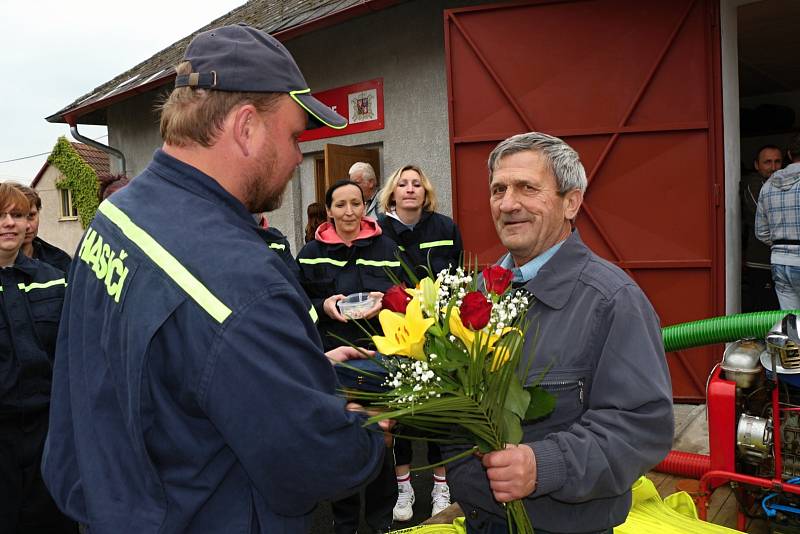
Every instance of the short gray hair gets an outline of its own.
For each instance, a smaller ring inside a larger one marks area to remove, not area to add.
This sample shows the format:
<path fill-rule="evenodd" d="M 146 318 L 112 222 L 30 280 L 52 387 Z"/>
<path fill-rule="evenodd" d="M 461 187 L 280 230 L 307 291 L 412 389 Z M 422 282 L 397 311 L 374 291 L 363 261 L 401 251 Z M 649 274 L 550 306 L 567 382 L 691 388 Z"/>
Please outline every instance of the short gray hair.
<path fill-rule="evenodd" d="M 363 178 L 377 183 L 377 178 L 374 170 L 371 164 L 363 162 L 356 162 L 349 168 L 348 175 L 351 176 L 355 172 L 361 173 Z"/>
<path fill-rule="evenodd" d="M 585 170 L 576 151 L 559 138 L 538 132 L 529 132 L 510 137 L 500 143 L 494 148 L 489 157 L 488 166 L 490 183 L 496 166 L 502 158 L 517 153 L 529 150 L 540 153 L 555 176 L 560 195 L 575 189 L 585 192 L 587 187 L 587 180 Z"/>

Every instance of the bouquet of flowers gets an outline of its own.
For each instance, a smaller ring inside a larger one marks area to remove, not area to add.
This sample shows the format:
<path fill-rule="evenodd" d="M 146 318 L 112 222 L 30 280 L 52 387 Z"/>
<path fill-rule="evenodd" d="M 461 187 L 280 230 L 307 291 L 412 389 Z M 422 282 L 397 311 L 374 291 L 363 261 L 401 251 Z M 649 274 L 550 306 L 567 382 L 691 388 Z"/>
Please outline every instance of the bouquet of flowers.
<path fill-rule="evenodd" d="M 542 376 L 532 385 L 525 384 L 532 360 L 523 354 L 524 339 L 527 328 L 525 317 L 532 300 L 527 291 L 511 289 L 512 271 L 494 265 L 481 272 L 486 294 L 478 290 L 478 273 L 460 268 L 424 278 L 412 289 L 397 284 L 385 293 L 379 319 L 382 331 L 371 337 L 380 354 L 401 356 L 383 364 L 387 372 L 383 392 L 348 391 L 352 398 L 368 402 L 382 413 L 371 418 L 368 424 L 381 419 L 393 419 L 404 425 L 422 430 L 431 440 L 448 443 L 465 443 L 470 445 L 465 453 L 446 459 L 450 461 L 478 452 L 501 450 L 508 444 L 519 444 L 522 438 L 522 420 L 540 418 L 552 411 L 555 400 L 538 385 Z M 509 528 L 520 534 L 534 532 L 521 500 L 505 505 Z"/>

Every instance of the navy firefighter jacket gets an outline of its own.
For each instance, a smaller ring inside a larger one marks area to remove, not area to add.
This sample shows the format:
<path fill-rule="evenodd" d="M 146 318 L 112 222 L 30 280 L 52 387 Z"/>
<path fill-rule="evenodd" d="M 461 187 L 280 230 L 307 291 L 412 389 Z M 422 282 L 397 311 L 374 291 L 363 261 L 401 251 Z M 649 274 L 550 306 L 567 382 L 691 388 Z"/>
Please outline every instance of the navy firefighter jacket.
<path fill-rule="evenodd" d="M 361 222 L 360 233 L 350 246 L 346 245 L 336 233 L 333 224 L 326 222 L 319 226 L 314 239 L 306 244 L 300 251 L 297 258 L 300 269 L 300 281 L 320 317 L 318 325 L 324 346 L 328 349 L 344 344 L 336 336 L 363 347 L 372 346 L 363 330 L 353 321 L 343 323 L 330 318 L 323 309 L 324 299 L 337 294 L 347 295 L 358 292 L 385 291 L 392 285 L 387 269 L 397 277 L 401 275 L 396 243 L 382 235 L 381 229 L 373 219 L 364 217 Z M 377 317 L 369 321 L 378 329 Z"/>
<path fill-rule="evenodd" d="M 421 279 L 429 275 L 426 268 L 430 267 L 434 277 L 442 270 L 450 266 L 455 267 L 460 266 L 463 246 L 459 228 L 451 218 L 441 214 L 429 211 L 423 211 L 419 221 L 411 228 L 391 214 L 384 215 L 379 219 L 379 223 L 385 235 L 395 241 L 402 252 L 402 257 L 406 264 L 414 268 L 416 276 Z M 404 279 L 408 285 L 413 285 L 404 272 Z"/>
<path fill-rule="evenodd" d="M 62 271 L 66 274 L 68 272 L 71 262 L 71 258 L 68 253 L 57 247 L 45 241 L 38 236 L 33 238 L 32 244 L 33 248 L 33 256 L 34 258 L 49 264 Z"/>
<path fill-rule="evenodd" d="M 264 227 L 259 225 L 255 228 L 262 240 L 266 243 L 268 248 L 277 254 L 284 263 L 296 280 L 299 276 L 299 269 L 295 259 L 292 254 L 289 242 L 285 235 L 276 228 L 272 227 Z"/>
<path fill-rule="evenodd" d="M 101 204 L 73 259 L 58 339 L 49 430 L 42 462 L 43 478 L 60 509 L 87 526 L 92 534 L 225 532 L 295 534 L 308 531 L 311 512 L 318 501 L 349 495 L 378 472 L 384 449 L 382 434 L 362 428 L 363 416 L 345 410 L 345 401 L 336 395 L 337 382 L 331 365 L 322 351 L 310 304 L 280 258 L 268 251 L 245 207 L 210 177 L 158 149 L 151 164 L 125 188 Z M 191 227 L 175 222 L 192 219 Z"/>
<path fill-rule="evenodd" d="M 26 413 L 47 409 L 50 398 L 52 367 L 55 352 L 56 338 L 66 285 L 64 273 L 48 264 L 28 257 L 19 252 L 13 265 L 0 269 L 0 415 Z"/>

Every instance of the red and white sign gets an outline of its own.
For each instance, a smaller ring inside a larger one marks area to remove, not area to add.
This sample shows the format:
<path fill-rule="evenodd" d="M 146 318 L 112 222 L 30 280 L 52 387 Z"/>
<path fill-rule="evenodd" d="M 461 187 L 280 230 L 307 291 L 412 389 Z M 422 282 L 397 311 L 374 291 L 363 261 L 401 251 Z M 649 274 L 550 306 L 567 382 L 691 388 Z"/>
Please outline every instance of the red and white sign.
<path fill-rule="evenodd" d="M 313 93 L 315 97 L 348 120 L 348 125 L 342 129 L 334 129 L 326 126 L 304 132 L 299 140 L 302 142 L 325 138 L 383 129 L 384 125 L 383 86 L 383 78 L 379 78 L 315 93 Z"/>

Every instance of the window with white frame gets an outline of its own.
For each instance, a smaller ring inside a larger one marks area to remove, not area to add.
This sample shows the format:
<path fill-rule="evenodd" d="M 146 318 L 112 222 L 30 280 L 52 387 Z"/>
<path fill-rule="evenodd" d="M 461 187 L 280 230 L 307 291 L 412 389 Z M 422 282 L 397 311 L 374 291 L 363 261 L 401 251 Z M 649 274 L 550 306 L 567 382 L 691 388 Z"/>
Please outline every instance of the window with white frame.
<path fill-rule="evenodd" d="M 77 208 L 73 201 L 72 192 L 70 189 L 60 189 L 61 207 L 60 219 L 76 219 L 78 216 Z"/>

